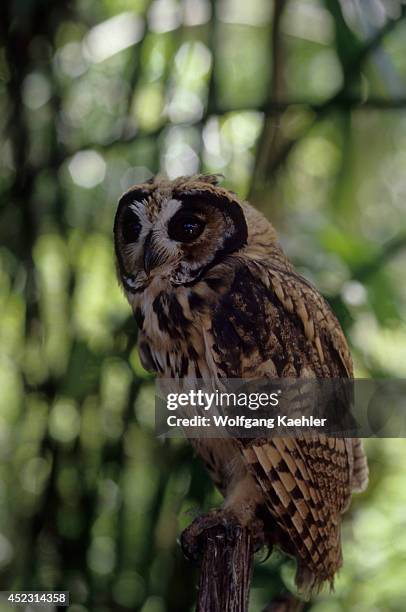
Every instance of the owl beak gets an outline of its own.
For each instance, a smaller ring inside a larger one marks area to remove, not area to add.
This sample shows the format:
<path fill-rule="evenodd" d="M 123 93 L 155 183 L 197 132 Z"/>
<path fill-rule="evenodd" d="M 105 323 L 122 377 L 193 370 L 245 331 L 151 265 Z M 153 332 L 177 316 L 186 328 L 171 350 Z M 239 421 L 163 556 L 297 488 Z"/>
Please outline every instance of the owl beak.
<path fill-rule="evenodd" d="M 159 262 L 159 258 L 156 252 L 153 247 L 152 242 L 152 230 L 147 236 L 144 243 L 143 265 L 146 273 L 149 277 L 151 271 L 157 266 Z"/>

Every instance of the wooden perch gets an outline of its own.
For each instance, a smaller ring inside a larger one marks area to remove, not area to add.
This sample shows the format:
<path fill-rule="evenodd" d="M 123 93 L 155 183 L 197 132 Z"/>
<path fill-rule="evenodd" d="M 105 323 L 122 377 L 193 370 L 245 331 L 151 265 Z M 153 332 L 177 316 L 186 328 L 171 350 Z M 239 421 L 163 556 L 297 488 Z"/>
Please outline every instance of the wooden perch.
<path fill-rule="evenodd" d="M 181 541 L 184 552 L 188 558 L 199 556 L 201 568 L 200 572 L 196 612 L 248 612 L 249 593 L 253 567 L 253 560 L 257 539 L 251 529 L 242 526 L 233 515 L 218 511 L 196 519 L 182 534 Z"/>
<path fill-rule="evenodd" d="M 250 527 L 245 527 L 240 524 L 234 515 L 227 511 L 217 510 L 196 519 L 181 535 L 181 543 L 185 556 L 189 559 L 199 563 L 200 571 L 196 612 L 248 612 L 250 586 L 253 572 L 254 553 L 263 542 L 263 524 L 259 521 Z M 290 593 L 279 595 L 263 612 L 300 612 L 304 604 Z"/>
<path fill-rule="evenodd" d="M 251 534 L 249 530 L 237 525 L 231 527 L 215 526 L 207 532 L 200 575 L 198 595 L 197 612 L 248 612 L 249 593 L 253 567 L 253 550 Z"/>

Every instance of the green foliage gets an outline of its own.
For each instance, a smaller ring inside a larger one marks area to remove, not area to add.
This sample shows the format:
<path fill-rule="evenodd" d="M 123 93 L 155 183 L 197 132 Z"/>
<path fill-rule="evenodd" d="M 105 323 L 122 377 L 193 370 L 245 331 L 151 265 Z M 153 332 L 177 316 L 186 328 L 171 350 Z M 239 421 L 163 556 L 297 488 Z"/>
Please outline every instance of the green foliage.
<path fill-rule="evenodd" d="M 226 185 L 252 200 L 274 221 L 285 249 L 302 272 L 325 292 L 350 339 L 358 376 L 406 376 L 405 206 L 406 80 L 404 5 L 377 1 L 358 13 L 354 3 L 335 0 L 288 0 L 276 29 L 268 0 L 190 0 L 43 2 L 8 2 L 0 30 L 0 165 L 0 365 L 0 575 L 4 589 L 69 589 L 72 612 L 130 610 L 146 612 L 184 612 L 194 609 L 196 571 L 183 558 L 175 539 L 195 514 L 221 502 L 189 446 L 180 440 L 162 441 L 154 437 L 153 382 L 141 365 L 135 348 L 137 329 L 116 281 L 112 245 L 112 224 L 117 200 L 123 190 L 161 170 L 171 177 L 201 170 L 223 173 Z M 315 612 L 361 611 L 394 612 L 404 610 L 405 518 L 405 441 L 374 440 L 367 443 L 372 475 L 368 492 L 355 498 L 343 532 L 345 561 L 333 595 L 322 594 L 306 607 Z M 277 553 L 256 568 L 250 609 L 257 612 L 283 588 L 293 589 L 293 563 Z"/>

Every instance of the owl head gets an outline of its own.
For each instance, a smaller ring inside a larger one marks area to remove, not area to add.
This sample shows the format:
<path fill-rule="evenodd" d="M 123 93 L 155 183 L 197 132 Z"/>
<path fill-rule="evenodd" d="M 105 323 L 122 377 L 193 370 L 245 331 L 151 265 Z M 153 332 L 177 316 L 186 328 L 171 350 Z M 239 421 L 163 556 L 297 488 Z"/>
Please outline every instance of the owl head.
<path fill-rule="evenodd" d="M 157 276 L 166 278 L 174 285 L 192 284 L 201 278 L 205 272 L 231 254 L 243 248 L 247 241 L 248 233 L 247 224 L 242 205 L 233 193 L 218 186 L 217 176 L 200 175 L 192 177 L 181 177 L 173 181 L 157 178 L 133 187 L 122 196 L 119 202 L 114 225 L 114 236 L 119 278 L 127 292 L 134 293 L 141 291 Z"/>

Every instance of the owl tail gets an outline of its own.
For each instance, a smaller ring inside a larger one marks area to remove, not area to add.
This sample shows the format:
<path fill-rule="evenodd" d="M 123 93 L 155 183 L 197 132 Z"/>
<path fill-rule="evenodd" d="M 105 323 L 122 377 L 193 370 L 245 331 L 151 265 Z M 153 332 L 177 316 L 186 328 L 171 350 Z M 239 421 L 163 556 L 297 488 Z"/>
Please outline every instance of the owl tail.
<path fill-rule="evenodd" d="M 329 586 L 330 591 L 334 591 L 334 579 L 336 574 L 342 565 L 341 532 L 340 525 L 336 524 L 332 528 L 329 545 L 327 549 L 327 558 L 310 559 L 304 560 L 299 558 L 295 580 L 295 582 L 302 597 L 306 599 L 318 594 L 322 590 L 325 585 Z"/>

